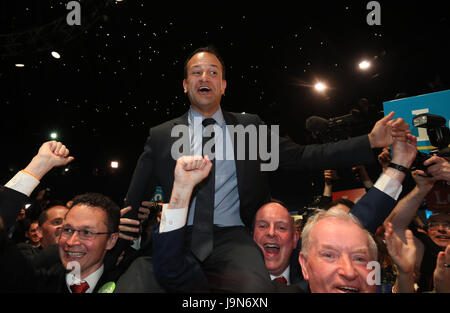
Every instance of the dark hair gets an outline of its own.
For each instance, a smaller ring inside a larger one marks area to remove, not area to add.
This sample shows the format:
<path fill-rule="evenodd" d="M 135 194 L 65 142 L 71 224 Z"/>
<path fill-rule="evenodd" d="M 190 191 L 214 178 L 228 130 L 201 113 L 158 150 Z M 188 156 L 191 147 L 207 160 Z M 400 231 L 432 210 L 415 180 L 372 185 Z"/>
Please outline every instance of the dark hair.
<path fill-rule="evenodd" d="M 325 210 L 327 210 L 336 205 L 341 204 L 342 204 L 350 208 L 351 209 L 356 204 L 352 201 L 344 198 L 340 198 L 336 200 L 328 203 L 322 208 Z"/>
<path fill-rule="evenodd" d="M 93 207 L 97 207 L 103 209 L 107 215 L 107 219 L 106 224 L 108 232 L 119 232 L 120 214 L 120 209 L 118 205 L 108 197 L 104 195 L 97 193 L 86 193 L 81 195 L 76 196 L 72 199 L 73 203 L 69 210 L 75 206 L 80 204 Z"/>
<path fill-rule="evenodd" d="M 54 200 L 43 210 L 39 216 L 37 221 L 38 221 L 39 226 L 42 226 L 48 219 L 48 214 L 47 212 L 54 207 L 59 206 L 61 206 L 67 208 L 67 207 L 63 202 L 58 200 Z"/>
<path fill-rule="evenodd" d="M 191 58 L 198 53 L 205 52 L 215 55 L 221 64 L 222 68 L 222 79 L 225 79 L 225 66 L 224 62 L 222 58 L 215 47 L 213 45 L 209 45 L 205 47 L 201 47 L 190 53 L 185 61 L 184 66 L 184 77 L 186 80 L 187 76 L 187 65 Z"/>

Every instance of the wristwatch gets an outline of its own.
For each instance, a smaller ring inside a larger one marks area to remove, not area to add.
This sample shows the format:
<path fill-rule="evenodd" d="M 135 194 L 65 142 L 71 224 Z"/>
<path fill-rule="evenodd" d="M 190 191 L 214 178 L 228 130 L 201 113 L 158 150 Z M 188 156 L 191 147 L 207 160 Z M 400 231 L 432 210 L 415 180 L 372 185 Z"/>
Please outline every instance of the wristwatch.
<path fill-rule="evenodd" d="M 388 167 L 390 167 L 398 170 L 404 173 L 408 173 L 409 171 L 409 169 L 405 167 L 391 162 L 392 163 L 389 163 Z"/>

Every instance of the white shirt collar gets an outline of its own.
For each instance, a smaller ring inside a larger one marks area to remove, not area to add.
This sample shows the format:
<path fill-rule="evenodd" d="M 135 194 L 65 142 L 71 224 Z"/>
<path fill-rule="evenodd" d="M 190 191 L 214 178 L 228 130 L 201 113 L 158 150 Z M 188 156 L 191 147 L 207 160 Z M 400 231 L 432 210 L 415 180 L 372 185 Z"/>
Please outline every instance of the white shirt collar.
<path fill-rule="evenodd" d="M 81 281 L 86 281 L 89 285 L 89 286 L 88 290 L 84 293 L 92 293 L 95 288 L 95 287 L 98 282 L 104 271 L 104 266 L 102 263 L 102 266 L 98 268 L 95 272 L 92 273 L 83 280 Z M 70 272 L 70 273 L 66 274 L 66 286 L 71 293 L 70 286 L 72 284 L 80 281 L 76 276 L 74 273 Z"/>
<path fill-rule="evenodd" d="M 281 275 L 275 276 L 271 274 L 270 275 L 271 280 L 272 280 L 279 277 L 283 276 L 287 281 L 287 285 L 290 285 L 290 265 L 288 265 L 288 266 Z"/>
<path fill-rule="evenodd" d="M 220 106 L 218 109 L 211 117 L 212 118 L 215 120 L 218 125 L 222 126 L 224 122 L 223 114 Z M 201 121 L 206 118 L 204 116 L 196 111 L 191 107 L 189 110 L 188 119 L 188 123 L 191 124 L 194 117 L 200 117 L 202 118 Z"/>

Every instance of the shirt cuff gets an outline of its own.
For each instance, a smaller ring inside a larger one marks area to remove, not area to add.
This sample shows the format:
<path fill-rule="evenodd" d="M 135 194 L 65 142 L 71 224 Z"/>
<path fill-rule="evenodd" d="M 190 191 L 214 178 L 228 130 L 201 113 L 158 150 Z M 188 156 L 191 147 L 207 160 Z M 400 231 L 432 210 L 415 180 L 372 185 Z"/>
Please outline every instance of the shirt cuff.
<path fill-rule="evenodd" d="M 162 233 L 171 231 L 179 229 L 186 225 L 188 208 L 168 209 L 169 204 L 168 203 L 164 204 L 163 203 L 159 232 Z"/>
<path fill-rule="evenodd" d="M 402 191 L 402 184 L 395 179 L 394 179 L 387 175 L 383 173 L 384 174 L 381 174 L 374 186 L 375 187 L 381 191 L 385 193 L 391 197 L 395 200 L 398 200 L 398 198 Z"/>
<path fill-rule="evenodd" d="M 33 191 L 39 184 L 41 182 L 34 177 L 33 176 L 22 171 L 20 171 L 4 186 L 14 190 L 15 190 L 28 196 L 29 197 Z"/>

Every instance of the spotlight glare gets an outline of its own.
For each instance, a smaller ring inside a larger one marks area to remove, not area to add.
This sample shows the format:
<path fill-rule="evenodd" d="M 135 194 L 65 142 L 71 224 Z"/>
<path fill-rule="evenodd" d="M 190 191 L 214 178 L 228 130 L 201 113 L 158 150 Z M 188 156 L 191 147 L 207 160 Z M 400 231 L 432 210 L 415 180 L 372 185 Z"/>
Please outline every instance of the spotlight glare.
<path fill-rule="evenodd" d="M 61 57 L 59 53 L 55 51 L 52 51 L 51 54 L 55 59 L 60 59 L 60 57 Z"/>
<path fill-rule="evenodd" d="M 111 168 L 118 168 L 119 167 L 119 163 L 116 161 L 111 161 Z"/>
<path fill-rule="evenodd" d="M 26 65 L 21 63 L 16 63 L 15 66 L 18 67 L 23 67 Z"/>
<path fill-rule="evenodd" d="M 57 139 L 58 138 L 58 134 L 56 132 L 52 132 L 50 135 L 51 138 L 53 139 Z"/>
<path fill-rule="evenodd" d="M 360 63 L 359 64 L 359 68 L 362 70 L 367 70 L 369 67 L 370 69 L 371 63 L 368 61 L 365 60 Z"/>
<path fill-rule="evenodd" d="M 319 83 L 316 83 L 314 87 L 317 90 L 315 91 L 322 92 L 325 90 L 326 90 L 327 86 L 323 83 L 321 82 L 317 82 Z"/>

